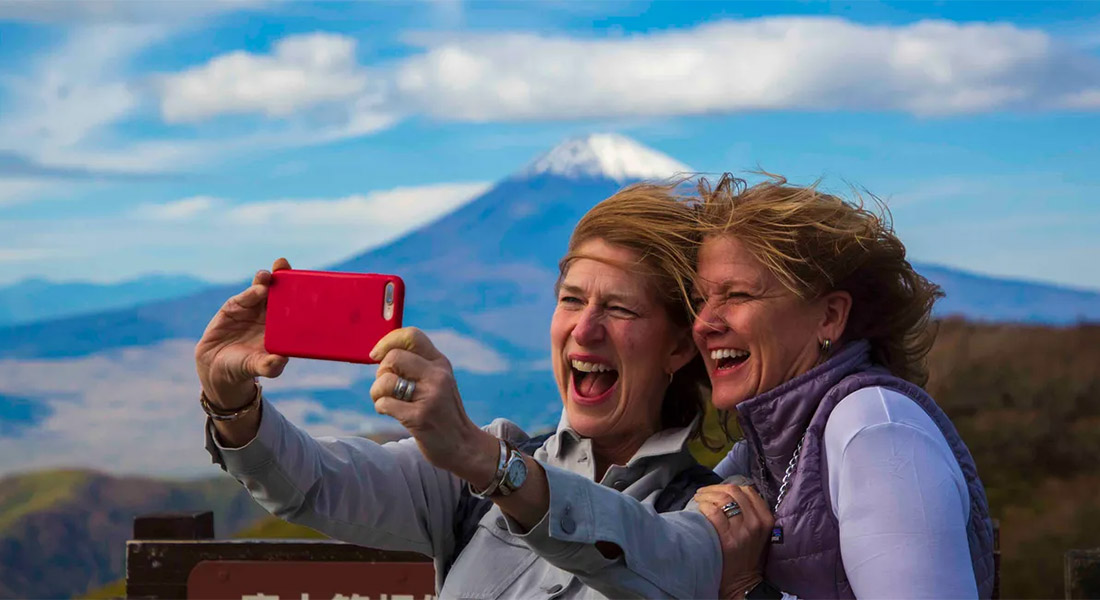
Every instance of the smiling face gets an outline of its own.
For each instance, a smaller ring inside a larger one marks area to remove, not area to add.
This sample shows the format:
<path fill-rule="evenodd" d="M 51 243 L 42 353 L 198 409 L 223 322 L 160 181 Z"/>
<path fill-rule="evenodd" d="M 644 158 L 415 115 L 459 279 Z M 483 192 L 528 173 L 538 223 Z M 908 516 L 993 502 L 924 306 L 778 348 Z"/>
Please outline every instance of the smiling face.
<path fill-rule="evenodd" d="M 835 343 L 843 329 L 843 322 L 837 323 L 831 309 L 832 298 L 805 301 L 788 289 L 734 237 L 726 235 L 707 238 L 700 250 L 698 262 L 698 316 L 693 327 L 693 338 L 703 356 L 713 387 L 712 402 L 719 409 L 730 410 L 740 402 L 765 392 L 813 367 L 821 360 L 820 341 L 829 338 Z"/>
<path fill-rule="evenodd" d="M 675 325 L 652 288 L 649 277 L 629 268 L 640 258 L 634 251 L 594 239 L 580 244 L 574 252 L 581 256 L 570 263 L 559 285 L 558 300 L 551 326 L 551 335 L 553 367 L 570 425 L 582 436 L 625 447 L 641 443 L 660 428 L 661 406 L 670 374 L 685 365 L 695 354 L 686 328 Z"/>

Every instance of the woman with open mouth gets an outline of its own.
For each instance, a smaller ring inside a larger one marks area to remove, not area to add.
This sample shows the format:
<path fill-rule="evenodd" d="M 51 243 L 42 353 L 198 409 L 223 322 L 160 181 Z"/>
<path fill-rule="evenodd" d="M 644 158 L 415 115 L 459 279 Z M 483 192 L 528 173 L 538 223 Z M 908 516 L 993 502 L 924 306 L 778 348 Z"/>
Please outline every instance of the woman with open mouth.
<path fill-rule="evenodd" d="M 693 211 L 676 199 L 670 186 L 640 184 L 626 188 L 593 208 L 576 227 L 561 266 L 550 336 L 553 371 L 564 406 L 555 434 L 534 439 L 503 418 L 481 429 L 466 416 L 450 364 L 423 333 L 411 327 L 391 332 L 371 353 L 381 363 L 371 393 L 377 412 L 396 417 L 414 438 L 383 445 L 361 438 L 315 439 L 288 421 L 258 393 L 253 377 L 280 375 L 287 359 L 263 351 L 263 313 L 270 273 L 260 271 L 250 288 L 224 305 L 195 350 L 209 413 L 207 446 L 214 460 L 245 485 L 257 501 L 274 514 L 345 541 L 371 547 L 415 551 L 434 557 L 440 598 L 564 598 L 649 597 L 707 598 L 742 594 L 756 578 L 772 519 L 761 497 L 750 489 L 726 485 L 718 489 L 731 499 L 721 507 L 703 502 L 697 510 L 682 510 L 701 486 L 722 481 L 692 458 L 685 445 L 700 433 L 707 377 L 691 333 L 692 316 L 688 304 L 696 229 Z M 706 516 L 729 514 L 738 519 L 713 526 Z M 290 268 L 281 258 L 274 268 Z"/>
<path fill-rule="evenodd" d="M 790 186 L 781 177 L 750 187 L 727 175 L 712 189 L 702 186 L 701 227 L 703 242 L 698 257 L 695 339 L 711 379 L 715 407 L 735 414 L 744 437 L 715 470 L 722 476 L 747 475 L 764 495 L 775 519 L 763 581 L 750 596 L 780 598 L 784 593 L 806 598 L 990 598 L 994 585 L 992 527 L 984 491 L 972 457 L 949 419 L 921 387 L 928 378 L 924 360 L 934 338 L 928 326 L 932 304 L 943 292 L 912 269 L 886 217 L 810 187 Z M 697 497 L 703 502 L 722 503 L 731 500 L 720 488 L 704 488 Z M 725 518 L 709 514 L 718 527 Z"/>

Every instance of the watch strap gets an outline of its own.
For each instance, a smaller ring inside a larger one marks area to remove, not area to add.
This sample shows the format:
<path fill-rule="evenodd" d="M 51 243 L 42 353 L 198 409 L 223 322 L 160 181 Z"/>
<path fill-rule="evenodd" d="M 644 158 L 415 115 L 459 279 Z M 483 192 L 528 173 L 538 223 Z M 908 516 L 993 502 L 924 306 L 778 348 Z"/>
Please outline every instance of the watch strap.
<path fill-rule="evenodd" d="M 509 455 L 509 448 L 504 440 L 498 440 L 499 444 L 499 457 L 496 471 L 491 481 L 485 490 L 477 491 L 470 482 L 467 482 L 467 486 L 472 496 L 481 499 L 487 499 L 495 493 L 502 482 L 506 474 L 506 468 Z"/>
<path fill-rule="evenodd" d="M 514 461 L 523 461 L 525 471 L 526 465 L 522 453 L 511 444 L 506 442 L 508 453 L 508 458 L 505 464 L 505 471 L 497 490 L 501 495 L 506 496 L 512 493 L 522 485 L 522 481 L 517 484 L 511 480 L 512 471 L 511 466 Z"/>

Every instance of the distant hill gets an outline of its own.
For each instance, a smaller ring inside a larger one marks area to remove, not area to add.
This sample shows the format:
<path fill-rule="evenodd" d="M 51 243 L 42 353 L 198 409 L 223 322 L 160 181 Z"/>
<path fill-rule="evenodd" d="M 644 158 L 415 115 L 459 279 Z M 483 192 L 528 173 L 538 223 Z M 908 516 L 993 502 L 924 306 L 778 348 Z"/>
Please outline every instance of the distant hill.
<path fill-rule="evenodd" d="M 142 303 L 185 295 L 209 286 L 209 283 L 197 278 L 183 275 L 154 274 L 112 284 L 100 284 L 88 282 L 54 282 L 43 279 L 30 279 L 0 287 L 0 326 L 11 325 L 54 319 L 133 306 Z"/>
<path fill-rule="evenodd" d="M 8 476 L 0 480 L 0 598 L 58 598 L 70 596 L 117 579 L 123 572 L 126 540 L 131 538 L 133 517 L 143 513 L 184 510 L 214 510 L 217 535 L 225 536 L 253 522 L 266 513 L 247 495 L 238 482 L 227 476 L 196 481 L 179 482 L 136 477 L 115 477 L 89 471 L 51 470 Z"/>
<path fill-rule="evenodd" d="M 943 288 L 947 295 L 937 303 L 934 312 L 941 317 L 960 316 L 971 320 L 1065 325 L 1083 322 L 1100 322 L 1100 291 L 1079 289 L 1023 280 L 985 276 L 944 266 L 914 263 L 916 270 Z"/>

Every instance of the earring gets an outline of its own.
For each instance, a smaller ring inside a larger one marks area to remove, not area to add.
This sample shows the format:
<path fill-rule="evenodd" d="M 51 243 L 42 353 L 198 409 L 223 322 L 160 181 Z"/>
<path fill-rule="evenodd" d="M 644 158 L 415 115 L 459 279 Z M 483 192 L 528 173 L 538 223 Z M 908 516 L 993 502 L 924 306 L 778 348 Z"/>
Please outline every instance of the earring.
<path fill-rule="evenodd" d="M 668 373 L 669 379 L 669 384 L 670 386 L 672 382 L 674 377 L 675 372 L 670 372 Z"/>
<path fill-rule="evenodd" d="M 830 339 L 824 339 L 820 344 L 820 349 L 823 354 L 830 354 L 832 347 L 832 343 Z"/>

